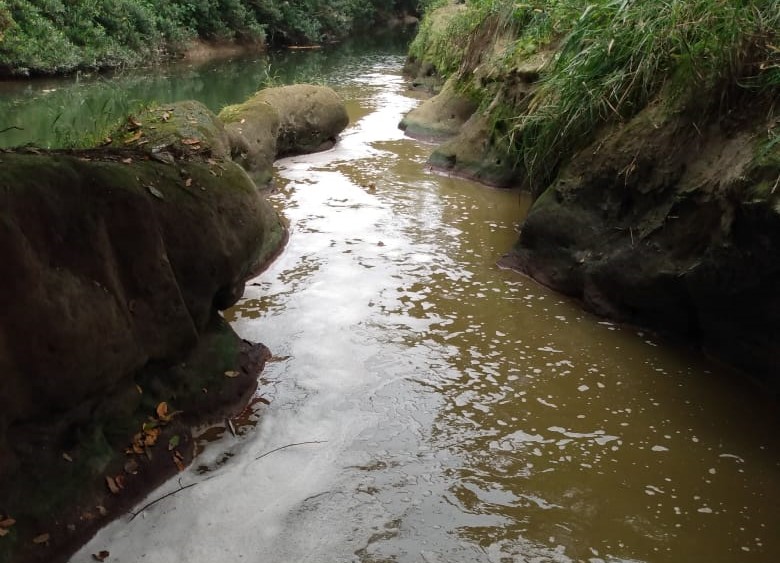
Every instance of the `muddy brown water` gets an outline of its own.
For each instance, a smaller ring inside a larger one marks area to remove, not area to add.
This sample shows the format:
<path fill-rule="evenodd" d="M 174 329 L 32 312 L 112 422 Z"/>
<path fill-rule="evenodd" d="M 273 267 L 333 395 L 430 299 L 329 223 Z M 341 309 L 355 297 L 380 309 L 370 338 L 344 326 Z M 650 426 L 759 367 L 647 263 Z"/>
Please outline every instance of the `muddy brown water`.
<path fill-rule="evenodd" d="M 780 561 L 780 453 L 775 408 L 755 389 L 716 364 L 633 328 L 621 327 L 583 312 L 578 305 L 512 272 L 494 266 L 516 238 L 516 225 L 530 202 L 523 195 L 429 173 L 424 163 L 433 146 L 406 138 L 396 127 L 402 115 L 419 103 L 400 74 L 403 56 L 380 49 L 331 60 L 328 53 L 313 53 L 323 82 L 333 85 L 347 100 L 352 122 L 333 151 L 279 161 L 275 204 L 291 223 L 290 243 L 276 262 L 248 286 L 243 301 L 225 315 L 243 337 L 264 342 L 275 353 L 253 405 L 235 424 L 236 435 L 218 426 L 203 436 L 204 450 L 195 464 L 140 505 L 190 483 L 198 483 L 153 505 L 135 519 L 121 518 L 103 530 L 71 560 L 75 563 L 90 561 L 92 552 L 110 551 L 109 562 L 269 562 L 769 562 Z"/>

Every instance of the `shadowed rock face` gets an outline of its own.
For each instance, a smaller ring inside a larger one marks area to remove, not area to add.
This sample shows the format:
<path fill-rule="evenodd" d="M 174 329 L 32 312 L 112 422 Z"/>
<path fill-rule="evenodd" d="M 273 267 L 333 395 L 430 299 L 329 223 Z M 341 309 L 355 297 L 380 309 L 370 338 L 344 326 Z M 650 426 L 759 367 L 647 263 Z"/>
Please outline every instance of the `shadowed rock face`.
<path fill-rule="evenodd" d="M 169 401 L 193 418 L 199 396 L 216 400 L 220 392 L 211 378 L 225 379 L 224 370 L 238 369 L 240 342 L 217 312 L 234 304 L 243 293 L 244 281 L 269 253 L 269 241 L 281 242 L 280 221 L 242 168 L 230 161 L 178 159 L 172 164 L 154 161 L 145 152 L 104 149 L 78 153 L 0 153 L 0 247 L 5 273 L 0 280 L 0 493 L 4 511 L 12 512 L 18 523 L 13 533 L 28 533 L 42 519 L 74 508 L 76 501 L 96 489 L 105 490 L 101 475 L 116 457 L 111 448 L 122 450 L 159 401 Z M 257 371 L 247 373 L 238 396 L 256 384 Z M 213 395 L 203 395 L 200 389 L 213 386 Z M 63 461 L 62 452 L 70 452 L 73 463 Z"/>
<path fill-rule="evenodd" d="M 440 93 L 424 102 L 418 107 L 409 112 L 400 122 L 399 127 L 410 137 L 423 139 L 442 140 L 457 135 L 466 121 L 471 117 L 477 107 L 476 103 L 455 90 L 455 79 L 451 78 L 445 84 Z"/>
<path fill-rule="evenodd" d="M 509 187 L 518 180 L 514 157 L 498 146 L 492 139 L 491 126 L 485 114 L 477 112 L 464 124 L 457 136 L 443 143 L 433 151 L 427 162 L 434 168 L 496 187 Z"/>
<path fill-rule="evenodd" d="M 217 310 L 232 305 L 242 293 L 244 281 L 258 258 L 263 239 L 272 226 L 259 222 L 265 204 L 241 169 L 227 162 L 216 178 L 207 164 L 194 162 L 173 166 L 145 161 L 130 166 L 110 160 L 112 153 L 96 154 L 90 162 L 71 155 L 4 154 L 0 180 L 3 190 L 0 196 L 0 248 L 9 274 L 1 280 L 3 388 L 0 404 L 3 427 L 53 411 L 69 411 L 91 395 L 107 390 L 148 362 L 180 357 L 192 348 Z"/>
<path fill-rule="evenodd" d="M 332 89 L 322 86 L 300 84 L 261 90 L 242 104 L 228 106 L 220 112 L 219 117 L 225 124 L 228 132 L 233 159 L 245 167 L 259 184 L 267 183 L 271 176 L 271 165 L 276 158 L 325 150 L 334 144 L 338 135 L 348 125 L 348 118 L 344 102 Z"/>
<path fill-rule="evenodd" d="M 191 101 L 146 108 L 112 133 L 109 147 L 77 152 L 7 151 L 0 154 L 0 247 L 7 274 L 0 279 L 0 515 L 12 514 L 18 522 L 0 544 L 0 560 L 61 562 L 106 520 L 81 517 L 100 504 L 104 516 L 115 516 L 192 458 L 190 426 L 235 408 L 253 391 L 269 350 L 240 340 L 218 313 L 242 297 L 245 280 L 265 265 L 283 245 L 286 232 L 279 218 L 241 165 L 267 181 L 276 156 L 328 148 L 348 122 L 344 104 L 331 89 L 301 85 L 262 91 L 243 105 L 227 108 L 222 114 L 228 126 L 200 103 Z M 140 455 L 135 478 L 123 470 L 123 454 L 149 417 L 157 417 L 161 401 L 180 412 L 175 421 L 164 421 L 163 436 L 183 445 L 175 465 L 169 452 Z M 127 490 L 118 497 L 107 491 L 104 478 L 113 474 L 127 480 Z M 31 539 L 44 528 L 52 533 L 45 550 Z"/>
<path fill-rule="evenodd" d="M 518 244 L 504 262 L 561 291 L 581 298 L 589 308 L 601 314 L 694 339 L 717 356 L 759 378 L 776 390 L 780 389 L 780 368 L 775 355 L 780 348 L 780 261 L 780 192 L 775 188 L 780 170 L 780 147 L 766 145 L 766 114 L 728 130 L 714 123 L 703 137 L 685 117 L 664 115 L 657 106 L 649 108 L 626 125 L 606 133 L 589 148 L 582 151 L 537 200 L 524 223 Z"/>

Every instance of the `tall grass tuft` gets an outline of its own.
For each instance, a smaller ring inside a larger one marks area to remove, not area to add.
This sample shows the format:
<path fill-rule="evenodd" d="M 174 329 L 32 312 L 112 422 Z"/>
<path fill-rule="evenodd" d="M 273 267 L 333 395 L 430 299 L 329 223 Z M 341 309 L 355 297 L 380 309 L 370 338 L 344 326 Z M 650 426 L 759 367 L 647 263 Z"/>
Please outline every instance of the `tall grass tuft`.
<path fill-rule="evenodd" d="M 527 108 L 516 116 L 507 134 L 507 141 L 514 149 L 532 180 L 547 181 L 565 157 L 590 140 L 596 129 L 605 122 L 624 120 L 634 115 L 664 88 L 678 105 L 709 110 L 705 100 L 716 99 L 733 85 L 761 89 L 778 88 L 780 69 L 780 51 L 777 44 L 780 25 L 780 9 L 777 0 L 668 0 L 656 2 L 637 0 L 605 0 L 585 2 L 553 2 L 559 26 L 570 26 L 561 39 L 555 56 Z"/>
<path fill-rule="evenodd" d="M 533 186 L 545 185 L 568 157 L 591 140 L 601 124 L 630 119 L 663 91 L 665 99 L 683 109 L 703 111 L 716 109 L 728 94 L 743 88 L 776 93 L 780 90 L 780 2 L 776 0 L 475 0 L 467 0 L 457 13 L 454 5 L 443 0 L 438 3 L 454 13 L 449 19 L 438 17 L 440 30 L 426 17 L 409 54 L 433 62 L 439 72 L 458 75 L 461 89 L 482 98 L 482 109 L 488 112 L 494 125 L 494 137 L 514 155 Z M 503 51 L 503 59 L 490 61 L 496 67 L 495 76 L 508 76 L 530 56 L 543 50 L 555 53 L 541 73 L 532 95 L 513 95 L 511 83 L 474 83 L 475 69 L 484 62 L 482 55 L 499 36 L 504 41 L 508 33 L 513 39 Z"/>

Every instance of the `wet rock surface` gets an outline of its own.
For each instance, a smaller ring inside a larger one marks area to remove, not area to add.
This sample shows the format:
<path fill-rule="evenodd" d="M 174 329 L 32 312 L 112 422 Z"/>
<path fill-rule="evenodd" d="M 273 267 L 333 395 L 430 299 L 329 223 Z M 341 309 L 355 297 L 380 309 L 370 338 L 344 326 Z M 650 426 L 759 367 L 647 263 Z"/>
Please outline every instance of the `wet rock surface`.
<path fill-rule="evenodd" d="M 105 493 L 104 476 L 121 464 L 123 451 L 161 401 L 182 412 L 179 420 L 195 422 L 237 404 L 255 388 L 262 361 L 247 362 L 241 359 L 250 351 L 221 319 L 218 311 L 232 305 L 243 293 L 244 282 L 262 258 L 269 239 L 277 239 L 278 220 L 242 169 L 232 162 L 178 161 L 174 166 L 148 159 L 145 153 L 105 149 L 79 153 L 1 154 L 0 245 L 9 274 L 2 279 L 0 346 L 3 392 L 0 396 L 0 490 L 4 511 L 19 522 L 1 545 L 3 561 L 52 561 L 89 528 L 77 513 L 99 505 L 100 492 Z M 178 468 L 165 453 L 166 464 L 150 470 L 154 476 L 136 487 L 140 495 Z M 30 548 L 30 540 L 42 530 L 50 534 L 48 550 Z M 189 447 L 181 442 L 182 462 L 186 464 Z M 225 378 L 225 371 L 244 373 L 242 378 Z"/>
<path fill-rule="evenodd" d="M 657 105 L 648 109 L 629 123 L 608 132 L 574 159 L 554 183 L 536 200 L 522 226 L 519 242 L 504 262 L 555 289 L 582 299 L 588 308 L 600 314 L 684 337 L 761 380 L 776 391 L 780 385 L 780 376 L 774 351 L 780 348 L 780 300 L 775 289 L 780 281 L 780 212 L 780 193 L 775 189 L 780 172 L 780 152 L 765 142 L 766 114 L 761 113 L 730 128 L 721 123 L 710 123 L 704 135 L 684 116 L 665 114 Z"/>
<path fill-rule="evenodd" d="M 226 107 L 220 112 L 219 117 L 225 123 L 230 139 L 232 157 L 248 170 L 260 185 L 270 181 L 272 163 L 276 158 L 325 150 L 332 147 L 338 135 L 347 125 L 349 121 L 344 103 L 335 91 L 328 87 L 302 84 L 263 89 L 243 103 Z"/>
<path fill-rule="evenodd" d="M 398 126 L 409 136 L 415 138 L 438 140 L 446 139 L 459 133 L 462 127 L 477 108 L 477 104 L 466 96 L 456 91 L 455 82 L 451 79 L 445 84 L 440 93 L 424 102 L 405 116 Z"/>

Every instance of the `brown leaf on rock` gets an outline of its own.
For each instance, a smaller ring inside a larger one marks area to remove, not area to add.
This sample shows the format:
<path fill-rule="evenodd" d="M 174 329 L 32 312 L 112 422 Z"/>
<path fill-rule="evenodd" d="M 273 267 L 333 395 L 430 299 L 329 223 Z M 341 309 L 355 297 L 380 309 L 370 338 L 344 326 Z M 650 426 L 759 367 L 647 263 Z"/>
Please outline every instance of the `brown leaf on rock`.
<path fill-rule="evenodd" d="M 9 516 L 1 520 L 0 521 L 0 529 L 7 529 L 11 527 L 16 523 L 15 519 Z"/>
<path fill-rule="evenodd" d="M 161 432 L 159 428 L 154 428 L 149 430 L 145 431 L 144 441 L 144 445 L 148 447 L 155 445 L 159 436 Z"/>
<path fill-rule="evenodd" d="M 107 486 L 112 494 L 119 494 L 120 490 L 121 490 L 114 477 L 106 476 L 105 478 Z"/>
<path fill-rule="evenodd" d="M 128 128 L 132 130 L 140 128 L 142 125 L 142 123 L 138 121 L 136 117 L 131 115 L 127 117 L 128 127 Z"/>
<path fill-rule="evenodd" d="M 131 475 L 137 474 L 139 470 L 139 465 L 135 459 L 130 459 L 124 464 L 124 468 L 125 472 Z"/>
<path fill-rule="evenodd" d="M 124 141 L 124 144 L 130 144 L 139 140 L 143 134 L 143 131 L 139 128 L 133 135 Z"/>
<path fill-rule="evenodd" d="M 97 561 L 102 562 L 106 560 L 109 556 L 110 554 L 107 550 L 103 550 L 96 554 L 92 554 L 93 559 Z"/>
<path fill-rule="evenodd" d="M 156 413 L 158 418 L 165 421 L 169 420 L 168 415 L 168 407 L 167 402 L 162 401 L 158 404 L 156 408 Z"/>
<path fill-rule="evenodd" d="M 177 467 L 180 472 L 184 471 L 185 467 L 183 461 L 183 457 L 177 449 L 173 454 L 172 459 L 174 463 Z"/>
<path fill-rule="evenodd" d="M 32 540 L 34 544 L 45 544 L 49 542 L 50 538 L 50 534 L 48 533 L 43 533 L 33 538 L 33 540 Z"/>

